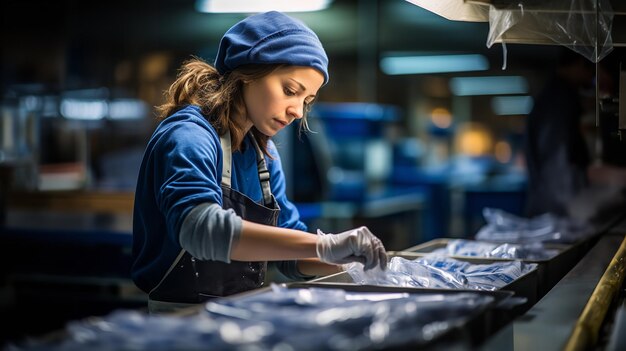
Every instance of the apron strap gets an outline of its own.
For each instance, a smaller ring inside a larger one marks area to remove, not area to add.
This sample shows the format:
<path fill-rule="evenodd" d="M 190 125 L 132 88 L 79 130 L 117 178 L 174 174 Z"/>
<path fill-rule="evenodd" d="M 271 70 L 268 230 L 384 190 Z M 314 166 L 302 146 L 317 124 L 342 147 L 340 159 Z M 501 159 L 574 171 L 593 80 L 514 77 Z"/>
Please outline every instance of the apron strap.
<path fill-rule="evenodd" d="M 270 185 L 270 173 L 269 173 L 264 155 L 259 146 L 253 134 L 250 133 L 250 138 L 256 150 L 257 158 L 257 166 L 260 183 L 264 201 L 264 205 L 269 208 L 273 208 L 273 198 Z"/>
<path fill-rule="evenodd" d="M 182 248 L 176 258 L 170 266 L 159 282 L 148 294 L 149 295 L 154 291 L 158 289 L 165 279 L 176 266 L 183 256 L 185 252 L 186 251 Z"/>
<path fill-rule="evenodd" d="M 231 188 L 231 178 L 232 156 L 231 138 L 229 130 L 226 133 L 220 136 L 220 141 L 222 150 L 223 160 L 222 175 L 222 179 L 221 184 Z"/>

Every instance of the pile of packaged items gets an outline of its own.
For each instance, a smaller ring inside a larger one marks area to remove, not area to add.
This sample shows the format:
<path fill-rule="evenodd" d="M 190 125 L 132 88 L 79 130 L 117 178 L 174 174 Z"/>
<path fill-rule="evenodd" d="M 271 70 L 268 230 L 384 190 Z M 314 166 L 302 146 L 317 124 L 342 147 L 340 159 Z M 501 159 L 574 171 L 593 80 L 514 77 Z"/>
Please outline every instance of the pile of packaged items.
<path fill-rule="evenodd" d="M 477 241 L 460 239 L 454 239 L 447 242 L 446 247 L 433 250 L 430 254 L 445 256 L 463 256 L 489 258 L 516 259 L 529 260 L 547 260 L 552 258 L 559 254 L 559 250 L 548 248 L 541 242 L 519 244 L 501 243 L 494 243 Z"/>
<path fill-rule="evenodd" d="M 341 289 L 319 288 L 290 288 L 273 284 L 272 289 L 235 298 L 218 299 L 206 304 L 204 309 L 189 316 L 151 315 L 137 311 L 121 310 L 101 318 L 72 322 L 67 327 L 67 336 L 55 343 L 32 343 L 18 347 L 13 345 L 10 350 L 207 350 L 360 350 L 381 349 L 406 345 L 420 346 L 438 338 L 465 323 L 494 304 L 494 297 L 484 294 L 465 292 L 446 294 L 431 292 L 414 293 L 396 292 L 349 292 Z"/>
<path fill-rule="evenodd" d="M 365 271 L 361 263 L 346 264 L 345 269 L 355 283 L 365 285 L 378 285 L 404 287 L 429 288 L 467 289 L 480 290 L 498 290 L 536 268 L 537 264 L 518 261 L 506 261 L 487 264 L 477 264 L 437 255 L 429 255 L 412 260 L 396 256 L 391 258 L 385 272 L 377 268 Z"/>
<path fill-rule="evenodd" d="M 531 218 L 527 218 L 519 217 L 501 210 L 492 208 L 483 208 L 483 214 L 486 224 L 478 232 L 475 237 L 476 240 L 505 243 L 531 243 L 544 242 L 571 244 L 586 238 L 595 232 L 589 223 L 569 218 L 562 218 L 549 213 Z"/>

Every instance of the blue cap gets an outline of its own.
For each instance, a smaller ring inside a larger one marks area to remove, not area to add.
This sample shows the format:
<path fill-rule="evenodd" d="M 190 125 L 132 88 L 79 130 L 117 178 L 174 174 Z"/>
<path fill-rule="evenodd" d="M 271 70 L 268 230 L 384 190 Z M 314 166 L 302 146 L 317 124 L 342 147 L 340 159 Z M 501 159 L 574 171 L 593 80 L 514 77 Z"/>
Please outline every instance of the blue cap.
<path fill-rule="evenodd" d="M 313 67 L 324 75 L 324 85 L 329 81 L 328 68 L 328 59 L 324 49 L 317 35 L 303 23 L 296 19 L 275 11 L 271 11 L 247 17 L 230 28 L 221 39 L 215 63 L 215 67 L 221 75 L 242 65 L 251 64 L 284 64 Z"/>

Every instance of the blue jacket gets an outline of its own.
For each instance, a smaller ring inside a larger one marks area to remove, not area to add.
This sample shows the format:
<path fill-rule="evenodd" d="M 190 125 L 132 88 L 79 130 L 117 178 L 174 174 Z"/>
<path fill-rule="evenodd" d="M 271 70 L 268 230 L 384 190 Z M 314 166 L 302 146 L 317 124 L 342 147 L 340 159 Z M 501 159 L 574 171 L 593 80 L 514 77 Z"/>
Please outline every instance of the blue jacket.
<path fill-rule="evenodd" d="M 198 106 L 187 106 L 161 122 L 153 134 L 146 148 L 139 173 L 135 195 L 133 225 L 133 262 L 131 275 L 138 287 L 147 292 L 153 289 L 161 279 L 180 251 L 179 232 L 186 215 L 198 204 L 208 202 L 222 205 L 221 174 L 223 158 L 218 134 L 201 113 Z M 232 154 L 232 188 L 258 202 L 262 202 L 262 194 L 256 164 L 256 152 L 246 136 L 243 151 Z M 266 158 L 271 181 L 271 189 L 281 210 L 278 222 L 278 226 L 306 231 L 306 225 L 299 220 L 299 214 L 296 208 L 287 198 L 285 192 L 285 179 L 278 153 L 274 144 L 270 141 L 267 148 L 274 159 Z"/>

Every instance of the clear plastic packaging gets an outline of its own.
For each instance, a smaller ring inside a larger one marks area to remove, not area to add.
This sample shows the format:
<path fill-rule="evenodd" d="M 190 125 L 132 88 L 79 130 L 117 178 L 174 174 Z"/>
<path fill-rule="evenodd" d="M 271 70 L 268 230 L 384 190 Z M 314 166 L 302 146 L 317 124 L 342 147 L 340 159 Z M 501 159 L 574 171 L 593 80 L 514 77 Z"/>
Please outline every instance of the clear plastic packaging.
<path fill-rule="evenodd" d="M 222 350 L 237 349 L 239 345 L 249 345 L 266 333 L 271 332 L 271 326 L 256 322 L 242 321 L 238 323 L 229 323 L 224 319 L 214 319 L 205 314 L 200 314 L 184 317 L 178 317 L 167 315 L 150 315 L 146 313 L 132 310 L 119 310 L 103 317 L 72 321 L 65 328 L 65 336 L 55 342 L 35 340 L 31 340 L 20 345 L 12 345 L 7 349 L 12 351 L 23 350 L 103 351 L 118 350 L 203 350 L 209 348 Z"/>
<path fill-rule="evenodd" d="M 33 343 L 21 346 L 10 346 L 10 350 L 228 350 L 365 350 L 424 345 L 453 329 L 461 327 L 496 301 L 492 296 L 469 293 L 448 294 L 428 293 L 413 294 L 405 293 L 386 293 L 348 292 L 338 289 L 294 289 L 273 285 L 274 289 L 237 298 L 215 300 L 206 304 L 206 310 L 191 316 L 151 315 L 135 311 L 121 310 L 101 318 L 71 322 L 67 329 L 67 337 L 56 343 Z"/>
<path fill-rule="evenodd" d="M 386 271 L 375 269 L 364 271 L 362 264 L 354 263 L 345 266 L 345 270 L 357 284 L 370 285 L 380 285 L 404 287 L 466 289 L 495 291 L 503 287 L 536 268 L 536 264 L 517 261 L 498 262 L 490 264 L 475 264 L 446 257 L 429 255 L 415 260 L 410 260 L 400 257 L 392 257 Z"/>
<path fill-rule="evenodd" d="M 536 260 L 546 260 L 555 257 L 560 251 L 546 248 L 541 242 L 537 242 L 524 244 L 512 244 L 506 243 L 504 244 L 458 239 L 448 241 L 446 248 L 442 248 L 432 251 L 432 254 L 443 256 L 463 256 L 493 258 L 515 259 Z"/>
<path fill-rule="evenodd" d="M 415 346 L 422 345 L 463 324 L 472 316 L 483 310 L 494 301 L 493 297 L 467 293 L 448 295 L 434 293 L 430 294 L 351 292 L 338 289 L 319 288 L 293 289 L 272 285 L 272 293 L 254 294 L 246 298 L 209 302 L 206 307 L 211 315 L 235 316 L 251 321 L 267 322 L 274 327 L 274 333 L 265 340 L 269 350 L 278 345 L 287 345 L 294 350 L 353 350 L 380 349 L 410 345 Z"/>
<path fill-rule="evenodd" d="M 563 45 L 580 54 L 593 62 L 598 62 L 608 54 L 613 48 L 611 31 L 614 14 L 609 0 L 526 0 L 511 1 L 497 0 L 492 2 L 489 12 L 489 22 L 490 26 L 487 42 L 487 47 L 491 47 L 495 42 L 512 43 Z"/>
<path fill-rule="evenodd" d="M 542 242 L 565 243 L 573 243 L 591 235 L 594 232 L 592 226 L 585 222 L 581 222 L 566 218 L 561 218 L 548 213 L 531 218 L 523 218 L 506 212 L 499 209 L 489 208 L 483 208 L 483 216 L 487 223 L 479 230 L 475 237 L 476 240 L 504 243 L 525 243 Z"/>

